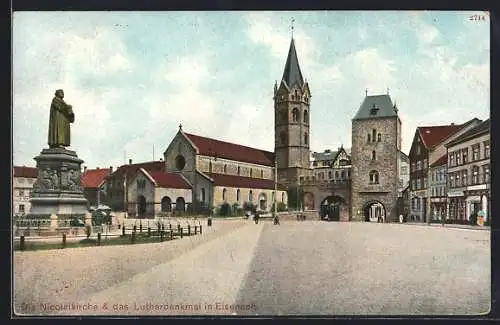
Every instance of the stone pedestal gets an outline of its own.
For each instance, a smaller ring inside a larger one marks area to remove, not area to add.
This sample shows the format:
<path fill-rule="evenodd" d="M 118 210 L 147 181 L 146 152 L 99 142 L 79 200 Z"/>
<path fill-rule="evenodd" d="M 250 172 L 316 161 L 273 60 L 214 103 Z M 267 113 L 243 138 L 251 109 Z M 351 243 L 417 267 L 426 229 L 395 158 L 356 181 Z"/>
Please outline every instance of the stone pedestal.
<path fill-rule="evenodd" d="M 51 148 L 49 149 L 43 149 L 39 156 L 33 158 L 37 161 L 38 177 L 33 186 L 31 202 L 31 209 L 30 214 L 35 216 L 46 215 L 57 215 L 59 227 L 62 220 L 67 219 L 63 224 L 68 224 L 68 219 L 78 217 L 83 219 L 88 211 L 87 206 L 87 202 L 81 184 L 81 165 L 84 161 L 77 157 L 76 152 L 68 150 L 64 148 Z"/>

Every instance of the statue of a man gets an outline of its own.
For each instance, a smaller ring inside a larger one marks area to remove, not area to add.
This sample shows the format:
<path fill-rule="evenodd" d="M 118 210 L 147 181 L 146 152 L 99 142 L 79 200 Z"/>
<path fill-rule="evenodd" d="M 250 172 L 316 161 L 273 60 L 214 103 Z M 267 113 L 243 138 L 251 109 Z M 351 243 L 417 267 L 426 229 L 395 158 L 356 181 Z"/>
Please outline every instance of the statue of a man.
<path fill-rule="evenodd" d="M 71 104 L 70 106 L 63 100 L 64 96 L 64 90 L 60 89 L 55 91 L 55 96 L 52 101 L 50 111 L 49 126 L 48 143 L 50 148 L 59 147 L 65 147 L 70 146 L 70 123 L 74 123 L 74 115 Z"/>

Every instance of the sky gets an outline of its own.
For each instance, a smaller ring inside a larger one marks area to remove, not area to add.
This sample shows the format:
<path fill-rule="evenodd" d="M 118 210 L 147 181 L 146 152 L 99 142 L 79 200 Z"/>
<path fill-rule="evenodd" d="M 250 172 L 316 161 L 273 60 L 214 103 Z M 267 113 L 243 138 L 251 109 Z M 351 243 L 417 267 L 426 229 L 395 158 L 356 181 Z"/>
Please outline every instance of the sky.
<path fill-rule="evenodd" d="M 71 127 L 71 147 L 89 168 L 119 166 L 131 159 L 135 162 L 159 160 L 182 124 L 183 131 L 271 151 L 274 151 L 274 83 L 281 80 L 291 39 L 291 21 L 293 17 L 293 33 L 302 74 L 308 80 L 312 96 L 310 112 L 310 148 L 313 152 L 351 146 L 351 121 L 368 91 L 368 95 L 389 94 L 398 107 L 402 125 L 402 151 L 408 154 L 416 128 L 422 126 L 462 123 L 475 117 L 486 120 L 490 114 L 490 27 L 486 12 L 390 11 L 286 11 L 177 12 L 14 12 L 12 37 L 13 49 L 13 165 L 35 166 L 34 159 L 47 144 L 50 104 L 56 89 L 64 89 L 66 103 L 72 104 L 76 118 Z M 486 20 L 469 20 L 474 13 Z"/>

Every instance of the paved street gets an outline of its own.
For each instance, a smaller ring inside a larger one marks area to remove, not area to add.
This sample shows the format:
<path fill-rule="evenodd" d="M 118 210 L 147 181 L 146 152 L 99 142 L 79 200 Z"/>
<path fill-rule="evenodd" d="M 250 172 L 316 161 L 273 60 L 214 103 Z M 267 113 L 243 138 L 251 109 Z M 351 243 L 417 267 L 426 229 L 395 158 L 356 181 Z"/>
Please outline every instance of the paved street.
<path fill-rule="evenodd" d="M 290 315 L 321 314 L 325 315 L 478 314 L 489 312 L 490 290 L 490 231 L 390 224 L 345 223 L 309 221 L 302 222 L 288 221 L 277 227 L 266 221 L 256 225 L 246 220 L 220 221 L 201 236 L 157 244 L 58 250 L 57 254 L 48 252 L 15 252 L 15 303 L 17 310 L 32 314 L 179 315 L 187 314 L 214 315 Z"/>

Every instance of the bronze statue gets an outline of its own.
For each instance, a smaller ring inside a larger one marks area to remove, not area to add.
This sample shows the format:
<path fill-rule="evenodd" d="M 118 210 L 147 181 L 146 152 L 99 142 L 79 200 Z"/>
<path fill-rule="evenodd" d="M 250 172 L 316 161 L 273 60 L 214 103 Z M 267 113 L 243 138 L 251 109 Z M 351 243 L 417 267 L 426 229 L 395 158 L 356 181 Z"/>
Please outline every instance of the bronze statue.
<path fill-rule="evenodd" d="M 65 94 L 61 88 L 55 92 L 55 96 L 52 101 L 50 111 L 49 126 L 48 143 L 50 148 L 70 146 L 70 123 L 73 123 L 75 117 L 71 105 L 67 104 L 63 99 Z"/>

